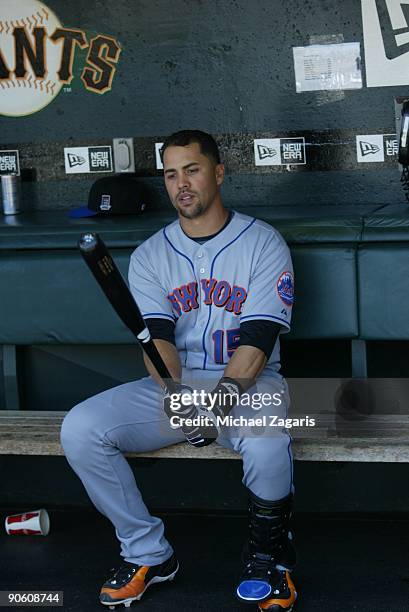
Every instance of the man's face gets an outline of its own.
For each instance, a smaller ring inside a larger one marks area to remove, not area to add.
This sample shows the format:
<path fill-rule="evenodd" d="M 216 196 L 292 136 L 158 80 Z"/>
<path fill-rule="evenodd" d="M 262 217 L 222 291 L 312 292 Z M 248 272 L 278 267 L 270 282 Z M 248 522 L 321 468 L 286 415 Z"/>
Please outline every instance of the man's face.
<path fill-rule="evenodd" d="M 189 219 L 197 218 L 206 212 L 214 203 L 224 176 L 224 169 L 222 164 L 217 165 L 200 151 L 200 144 L 192 143 L 186 146 L 170 146 L 165 150 L 163 159 L 165 183 L 170 200 L 180 215 Z"/>

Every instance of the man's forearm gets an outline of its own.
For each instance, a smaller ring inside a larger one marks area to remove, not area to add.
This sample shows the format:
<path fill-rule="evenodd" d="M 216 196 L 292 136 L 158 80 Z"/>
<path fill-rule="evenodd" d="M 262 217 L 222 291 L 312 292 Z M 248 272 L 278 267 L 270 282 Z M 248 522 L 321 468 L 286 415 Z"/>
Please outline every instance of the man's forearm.
<path fill-rule="evenodd" d="M 176 381 L 181 381 L 181 364 L 179 355 L 175 345 L 165 340 L 155 339 L 154 343 L 167 367 L 172 377 Z M 148 356 L 143 352 L 144 361 L 149 374 L 162 386 L 162 381 Z"/>
<path fill-rule="evenodd" d="M 237 348 L 226 367 L 224 371 L 224 376 L 240 381 L 243 387 L 248 388 L 251 384 L 259 375 L 265 367 L 267 361 L 266 356 L 263 351 L 253 346 L 247 345 L 242 345 Z"/>

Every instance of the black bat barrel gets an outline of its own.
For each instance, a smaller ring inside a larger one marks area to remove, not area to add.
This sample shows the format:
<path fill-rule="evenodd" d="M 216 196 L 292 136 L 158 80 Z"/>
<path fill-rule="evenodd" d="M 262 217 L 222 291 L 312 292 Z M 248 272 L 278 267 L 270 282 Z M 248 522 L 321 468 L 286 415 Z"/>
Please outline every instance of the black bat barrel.
<path fill-rule="evenodd" d="M 171 392 L 176 386 L 164 362 L 151 338 L 147 327 L 137 304 L 103 241 L 97 233 L 86 233 L 81 235 L 78 244 L 79 249 L 83 258 L 103 291 L 117 314 L 134 335 L 152 362 L 166 386 Z"/>

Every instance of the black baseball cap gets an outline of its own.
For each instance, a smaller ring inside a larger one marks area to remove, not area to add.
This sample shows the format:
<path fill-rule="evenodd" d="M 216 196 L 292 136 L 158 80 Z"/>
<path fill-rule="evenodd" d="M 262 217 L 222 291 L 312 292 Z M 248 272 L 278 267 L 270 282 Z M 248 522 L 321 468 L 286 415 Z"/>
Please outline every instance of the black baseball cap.
<path fill-rule="evenodd" d="M 139 180 L 134 177 L 120 175 L 97 179 L 91 187 L 88 198 L 88 206 L 78 208 L 70 210 L 68 214 L 73 218 L 79 218 L 99 215 L 107 216 L 105 215 L 139 214 L 143 212 L 147 205 L 147 189 Z"/>

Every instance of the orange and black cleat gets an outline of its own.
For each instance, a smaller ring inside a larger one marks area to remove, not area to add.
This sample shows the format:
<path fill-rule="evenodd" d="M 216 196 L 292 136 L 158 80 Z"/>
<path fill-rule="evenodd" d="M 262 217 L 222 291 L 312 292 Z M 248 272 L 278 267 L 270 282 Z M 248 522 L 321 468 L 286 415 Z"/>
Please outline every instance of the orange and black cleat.
<path fill-rule="evenodd" d="M 266 612 L 291 612 L 297 599 L 297 593 L 289 571 L 284 569 L 282 570 L 277 570 L 277 582 L 273 585 L 273 590 L 269 598 L 259 603 L 259 610 Z"/>
<path fill-rule="evenodd" d="M 172 581 L 179 568 L 178 562 L 173 554 L 168 560 L 159 565 L 151 566 L 142 566 L 126 562 L 114 573 L 112 577 L 105 582 L 100 593 L 100 602 L 114 610 L 116 605 L 122 604 L 126 607 L 130 607 L 131 603 L 136 600 L 140 600 L 143 594 L 151 584 L 167 581 Z"/>

